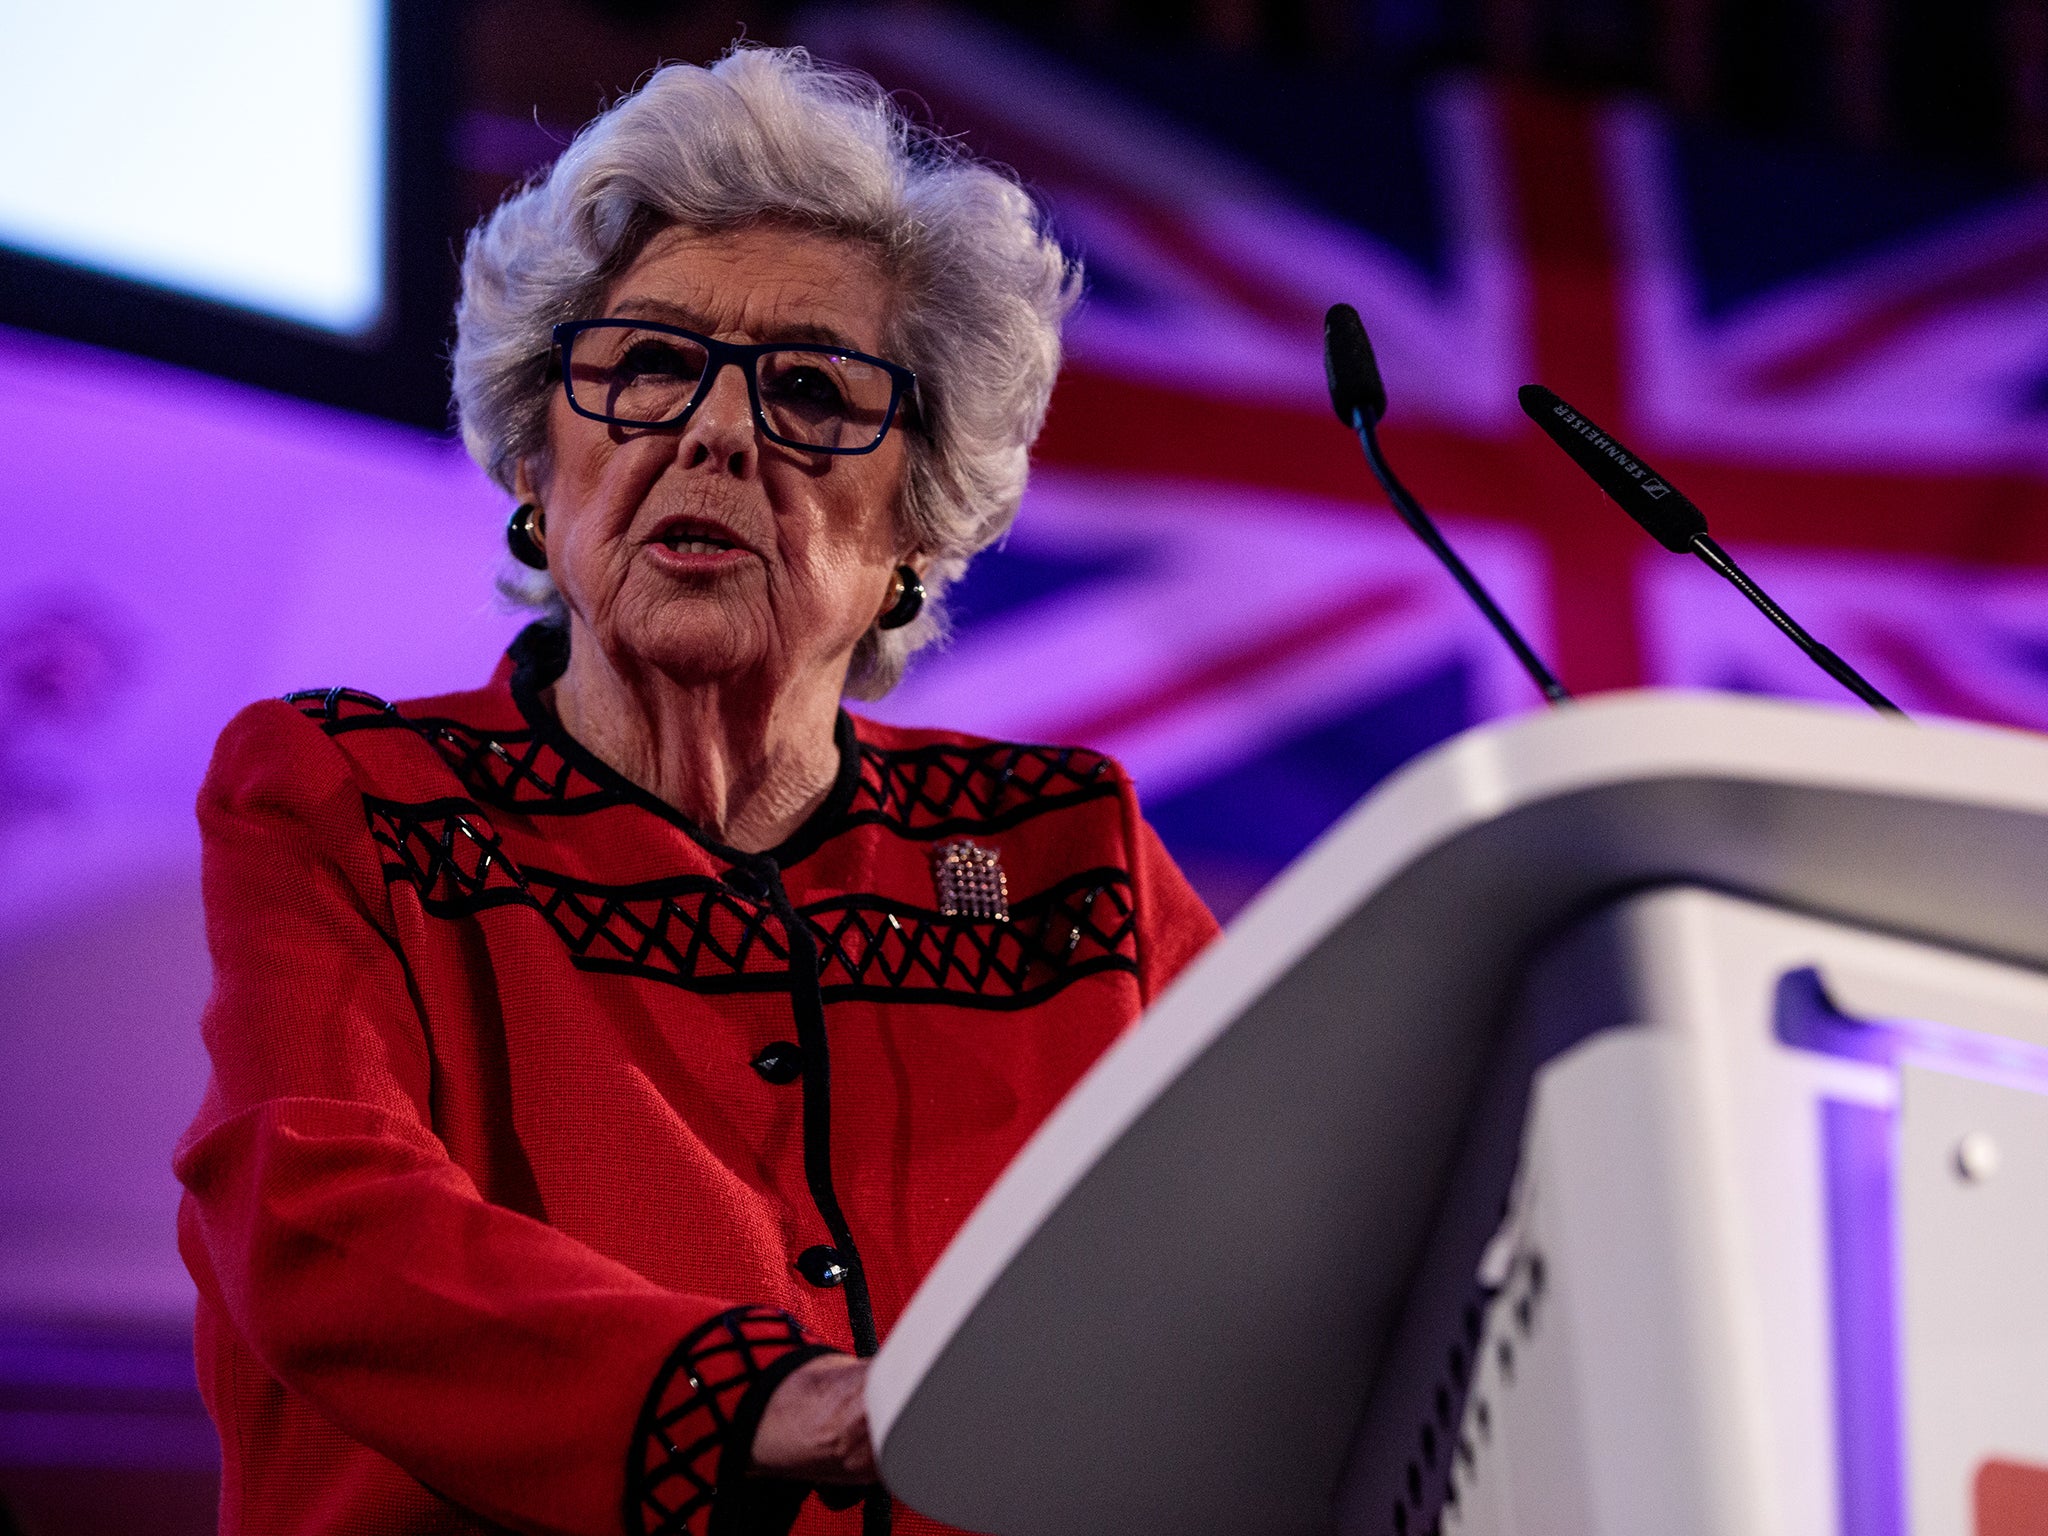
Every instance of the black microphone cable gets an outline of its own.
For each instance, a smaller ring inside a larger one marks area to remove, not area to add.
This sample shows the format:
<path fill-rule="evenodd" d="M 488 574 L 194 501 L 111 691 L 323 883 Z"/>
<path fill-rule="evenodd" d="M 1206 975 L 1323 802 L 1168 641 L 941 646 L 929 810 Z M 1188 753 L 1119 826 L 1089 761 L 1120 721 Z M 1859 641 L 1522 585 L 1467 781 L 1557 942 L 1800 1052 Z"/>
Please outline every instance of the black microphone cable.
<path fill-rule="evenodd" d="M 1664 548 L 1676 553 L 1692 553 L 1730 582 L 1814 663 L 1874 710 L 1903 717 L 1905 713 L 1833 651 L 1813 637 L 1761 589 L 1712 537 L 1702 511 L 1639 457 L 1547 388 L 1533 384 L 1523 386 L 1517 396 L 1526 414 L 1614 501 Z"/>
<path fill-rule="evenodd" d="M 1373 473 L 1405 523 L 1446 568 L 1506 644 L 1547 701 L 1553 705 L 1570 700 L 1571 694 L 1525 639 L 1392 470 L 1377 441 L 1376 428 L 1388 409 L 1386 390 L 1362 321 L 1353 306 L 1339 303 L 1326 314 L 1324 360 L 1331 401 L 1339 420 L 1356 433 Z"/>

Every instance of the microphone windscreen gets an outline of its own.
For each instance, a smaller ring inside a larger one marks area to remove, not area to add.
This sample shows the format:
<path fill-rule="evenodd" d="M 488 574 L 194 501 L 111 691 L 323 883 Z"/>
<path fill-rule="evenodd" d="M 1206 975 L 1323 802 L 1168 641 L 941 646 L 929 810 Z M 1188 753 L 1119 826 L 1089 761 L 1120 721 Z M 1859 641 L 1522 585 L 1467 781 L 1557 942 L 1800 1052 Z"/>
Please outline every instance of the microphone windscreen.
<path fill-rule="evenodd" d="M 1524 412 L 1584 470 L 1606 494 L 1667 549 L 1679 553 L 1690 553 L 1695 538 L 1709 531 L 1705 517 L 1693 503 L 1631 451 L 1545 387 L 1532 384 L 1521 387 L 1517 395 Z"/>
<path fill-rule="evenodd" d="M 1388 403 L 1385 388 L 1363 323 L 1354 307 L 1342 303 L 1332 306 L 1325 317 L 1324 361 L 1332 406 L 1341 422 L 1355 430 L 1361 415 L 1364 426 L 1376 425 L 1385 415 Z"/>

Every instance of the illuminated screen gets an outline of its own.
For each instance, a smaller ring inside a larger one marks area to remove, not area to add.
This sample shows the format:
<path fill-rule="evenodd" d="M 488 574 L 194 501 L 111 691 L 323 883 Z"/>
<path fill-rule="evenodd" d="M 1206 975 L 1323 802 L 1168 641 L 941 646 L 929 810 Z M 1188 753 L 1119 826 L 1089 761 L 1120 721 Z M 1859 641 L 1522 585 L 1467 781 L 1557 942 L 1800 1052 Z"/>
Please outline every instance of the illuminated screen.
<path fill-rule="evenodd" d="M 387 33 L 384 4 L 366 0 L 21 0 L 0 10 L 0 196 L 0 245 L 351 336 L 372 330 L 385 310 L 385 118 Z"/>

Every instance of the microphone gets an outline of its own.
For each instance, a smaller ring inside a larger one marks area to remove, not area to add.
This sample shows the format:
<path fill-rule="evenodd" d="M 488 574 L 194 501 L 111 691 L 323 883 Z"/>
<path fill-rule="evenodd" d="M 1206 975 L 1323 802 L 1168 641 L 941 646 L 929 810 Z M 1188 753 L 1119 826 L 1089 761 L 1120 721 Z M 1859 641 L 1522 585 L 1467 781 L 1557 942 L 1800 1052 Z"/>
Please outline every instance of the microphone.
<path fill-rule="evenodd" d="M 1701 510 L 1639 457 L 1547 388 L 1532 384 L 1521 387 L 1517 397 L 1526 414 L 1615 502 L 1663 547 L 1675 553 L 1692 553 L 1724 577 L 1825 672 L 1876 711 L 1903 716 L 1904 712 L 1835 653 L 1813 637 L 1763 591 L 1709 534 L 1707 520 Z"/>
<path fill-rule="evenodd" d="M 1547 701 L 1554 705 L 1572 696 L 1501 609 L 1386 462 L 1375 431 L 1388 408 L 1387 393 L 1362 321 L 1353 306 L 1339 303 L 1326 313 L 1324 359 L 1332 406 L 1341 422 L 1357 434 L 1373 473 L 1405 523 L 1446 568 L 1506 644 Z"/>

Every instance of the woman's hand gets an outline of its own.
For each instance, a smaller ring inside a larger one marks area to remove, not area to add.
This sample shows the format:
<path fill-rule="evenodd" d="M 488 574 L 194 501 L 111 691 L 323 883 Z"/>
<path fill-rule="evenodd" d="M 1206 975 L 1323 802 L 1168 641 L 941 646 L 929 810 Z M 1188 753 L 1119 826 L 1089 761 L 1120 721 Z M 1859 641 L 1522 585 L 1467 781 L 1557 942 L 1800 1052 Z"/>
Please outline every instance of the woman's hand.
<path fill-rule="evenodd" d="M 826 1484 L 861 1485 L 876 1482 L 876 1470 L 864 1405 L 864 1389 L 868 1362 L 843 1355 L 825 1355 L 812 1360 L 793 1371 L 771 1394 L 754 1438 L 751 1470 L 765 1475 Z"/>

